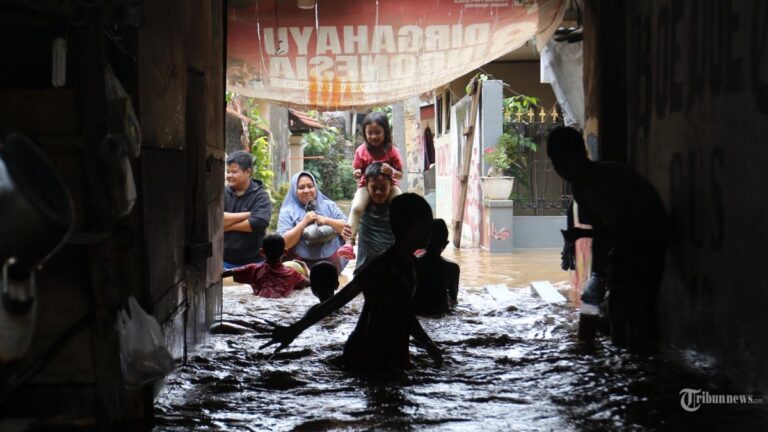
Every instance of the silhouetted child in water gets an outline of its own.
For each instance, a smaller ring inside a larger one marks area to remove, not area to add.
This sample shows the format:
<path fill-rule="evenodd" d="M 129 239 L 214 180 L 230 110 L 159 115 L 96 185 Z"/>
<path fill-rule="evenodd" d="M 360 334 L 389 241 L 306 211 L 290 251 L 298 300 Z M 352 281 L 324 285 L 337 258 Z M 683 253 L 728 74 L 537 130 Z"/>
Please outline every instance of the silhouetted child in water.
<path fill-rule="evenodd" d="M 396 242 L 383 253 L 375 258 L 336 294 L 324 302 L 313 307 L 297 322 L 289 326 L 274 325 L 270 340 L 263 347 L 278 343 L 278 351 L 288 346 L 301 332 L 343 306 L 362 292 L 365 300 L 359 319 L 343 350 L 343 361 L 348 368 L 359 371 L 373 372 L 403 369 L 410 366 L 409 351 L 410 335 L 420 342 L 438 365 L 442 364 L 442 355 L 440 350 L 424 331 L 412 310 L 412 297 L 416 281 L 413 254 L 415 250 L 425 247 L 429 239 L 432 226 L 432 215 L 430 207 L 422 197 L 411 193 L 396 196 L 391 202 L 390 223 Z"/>
<path fill-rule="evenodd" d="M 434 219 L 432 234 L 425 254 L 418 258 L 416 262 L 416 267 L 418 282 L 413 298 L 414 312 L 418 315 L 434 315 L 446 313 L 457 303 L 457 299 L 460 271 L 458 264 L 442 257 L 441 255 L 448 243 L 448 229 L 443 219 Z"/>
<path fill-rule="evenodd" d="M 261 254 L 266 257 L 266 261 L 262 263 L 252 264 L 237 268 L 224 271 L 221 277 L 233 276 L 234 282 L 251 284 L 254 295 L 269 298 L 276 298 L 287 297 L 296 289 L 300 289 L 309 285 L 309 279 L 297 270 L 281 263 L 285 247 L 284 237 L 276 234 L 265 236 L 262 242 Z M 309 271 L 304 263 L 299 262 L 305 274 Z"/>
<path fill-rule="evenodd" d="M 322 261 L 312 266 L 309 279 L 312 293 L 318 298 L 321 303 L 333 296 L 334 293 L 339 286 L 338 273 L 336 266 L 329 262 L 325 261 Z"/>

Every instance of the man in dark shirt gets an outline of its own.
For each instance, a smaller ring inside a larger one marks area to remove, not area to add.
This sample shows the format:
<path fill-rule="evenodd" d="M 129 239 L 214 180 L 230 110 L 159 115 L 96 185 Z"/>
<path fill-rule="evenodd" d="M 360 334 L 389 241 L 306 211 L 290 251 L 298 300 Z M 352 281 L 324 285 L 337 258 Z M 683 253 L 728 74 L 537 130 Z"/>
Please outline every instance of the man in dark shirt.
<path fill-rule="evenodd" d="M 262 262 L 263 258 L 259 253 L 262 241 L 271 218 L 272 208 L 270 197 L 262 185 L 261 181 L 252 179 L 253 156 L 244 151 L 236 151 L 228 156 L 226 160 L 226 180 L 223 222 L 224 226 L 224 269 L 242 266 L 246 264 Z"/>
<path fill-rule="evenodd" d="M 615 344 L 628 346 L 632 351 L 653 351 L 657 347 L 659 331 L 657 298 L 662 278 L 670 225 L 662 200 L 653 185 L 626 165 L 612 162 L 595 162 L 588 159 L 581 133 L 572 128 L 558 127 L 549 134 L 547 151 L 556 172 L 564 179 L 572 184 L 574 199 L 578 205 L 580 218 L 593 227 L 592 266 L 593 277 L 586 285 L 582 299 L 584 303 L 599 304 L 604 294 L 602 287 L 608 285 L 608 309 L 611 335 Z"/>

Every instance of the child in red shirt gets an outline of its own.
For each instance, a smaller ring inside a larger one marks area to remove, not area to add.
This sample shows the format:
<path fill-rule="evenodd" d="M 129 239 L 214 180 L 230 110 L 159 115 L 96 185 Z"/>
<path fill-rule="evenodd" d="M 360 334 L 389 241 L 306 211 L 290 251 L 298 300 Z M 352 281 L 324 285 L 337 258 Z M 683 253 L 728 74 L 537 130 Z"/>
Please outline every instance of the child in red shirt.
<path fill-rule="evenodd" d="M 287 297 L 296 289 L 304 288 L 309 285 L 309 279 L 298 271 L 285 265 L 280 261 L 284 253 L 285 245 L 283 237 L 276 234 L 265 236 L 262 242 L 261 254 L 266 257 L 266 261 L 261 263 L 253 264 L 225 271 L 221 277 L 233 276 L 235 282 L 251 284 L 254 295 L 269 298 L 280 298 Z M 306 265 L 301 263 L 305 273 L 308 272 Z"/>
<path fill-rule="evenodd" d="M 347 243 L 338 249 L 338 255 L 347 259 L 355 259 L 354 246 L 360 220 L 369 202 L 370 197 L 366 187 L 366 179 L 363 174 L 368 166 L 375 162 L 382 162 L 382 173 L 392 177 L 393 183 L 389 199 L 390 200 L 401 193 L 398 180 L 402 178 L 402 160 L 399 150 L 392 144 L 391 131 L 388 120 L 385 114 L 381 112 L 370 112 L 364 119 L 362 125 L 363 129 L 364 143 L 357 148 L 354 155 L 353 166 L 354 170 L 353 174 L 358 180 L 358 187 L 352 202 L 348 223 L 351 228 L 351 235 Z"/>

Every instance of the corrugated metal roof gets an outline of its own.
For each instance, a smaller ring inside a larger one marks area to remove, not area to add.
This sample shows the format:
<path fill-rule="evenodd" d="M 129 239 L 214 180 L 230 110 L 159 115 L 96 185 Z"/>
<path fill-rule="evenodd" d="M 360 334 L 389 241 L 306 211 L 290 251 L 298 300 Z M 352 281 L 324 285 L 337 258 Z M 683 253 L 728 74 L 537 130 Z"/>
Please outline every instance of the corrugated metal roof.
<path fill-rule="evenodd" d="M 317 129 L 323 129 L 327 127 L 326 125 L 320 122 L 307 114 L 307 113 L 290 108 L 288 110 L 290 114 L 294 116 L 302 123 L 308 128 Z"/>

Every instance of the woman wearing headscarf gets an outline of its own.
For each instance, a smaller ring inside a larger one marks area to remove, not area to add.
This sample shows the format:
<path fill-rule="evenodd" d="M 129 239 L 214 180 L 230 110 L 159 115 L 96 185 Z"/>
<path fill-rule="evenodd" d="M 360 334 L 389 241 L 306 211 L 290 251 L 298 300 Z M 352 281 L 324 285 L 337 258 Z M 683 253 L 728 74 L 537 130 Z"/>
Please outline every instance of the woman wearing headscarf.
<path fill-rule="evenodd" d="M 288 257 L 303 260 L 310 268 L 315 263 L 322 261 L 331 261 L 340 272 L 346 265 L 347 260 L 340 258 L 335 251 L 343 244 L 340 238 L 346 224 L 346 217 L 336 204 L 317 189 L 315 178 L 310 173 L 302 171 L 292 177 L 289 190 L 280 209 L 277 231 L 284 239 Z"/>

